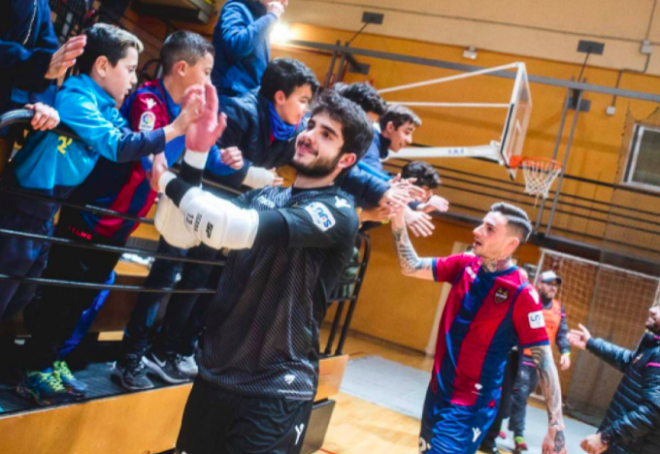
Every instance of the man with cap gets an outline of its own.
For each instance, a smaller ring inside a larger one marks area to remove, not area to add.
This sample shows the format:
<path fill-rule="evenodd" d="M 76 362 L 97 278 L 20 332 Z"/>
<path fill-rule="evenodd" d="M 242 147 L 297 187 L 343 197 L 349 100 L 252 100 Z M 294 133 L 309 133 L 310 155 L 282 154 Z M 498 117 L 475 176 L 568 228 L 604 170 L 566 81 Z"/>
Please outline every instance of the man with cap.
<path fill-rule="evenodd" d="M 552 269 L 542 273 L 537 283 L 540 296 L 546 328 L 551 343 L 556 343 L 561 353 L 560 367 L 563 372 L 571 366 L 570 355 L 570 345 L 567 338 L 568 328 L 564 306 L 555 298 L 559 288 L 562 283 L 562 279 Z M 538 384 L 538 377 L 530 349 L 524 349 L 517 376 L 511 397 L 511 403 L 509 429 L 514 434 L 515 450 L 519 452 L 528 450 L 524 436 L 527 400 Z"/>

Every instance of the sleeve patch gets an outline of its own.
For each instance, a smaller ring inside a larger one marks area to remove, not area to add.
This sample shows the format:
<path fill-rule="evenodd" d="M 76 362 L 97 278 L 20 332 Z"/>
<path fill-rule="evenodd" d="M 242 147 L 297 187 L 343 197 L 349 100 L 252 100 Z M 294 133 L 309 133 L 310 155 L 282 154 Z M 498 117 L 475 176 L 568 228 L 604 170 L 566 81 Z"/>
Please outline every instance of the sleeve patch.
<path fill-rule="evenodd" d="M 308 213 L 316 226 L 318 228 L 322 231 L 325 232 L 332 228 L 336 223 L 335 218 L 327 207 L 327 206 L 322 203 L 318 202 L 313 202 L 303 208 L 308 212 Z"/>
<path fill-rule="evenodd" d="M 150 111 L 146 111 L 141 114 L 138 127 L 140 131 L 152 131 L 154 128 L 156 120 L 156 114 Z"/>
<path fill-rule="evenodd" d="M 537 312 L 532 312 L 528 314 L 529 322 L 531 328 L 534 329 L 544 328 L 545 326 L 545 322 L 544 318 L 543 313 L 542 311 L 535 311 Z"/>

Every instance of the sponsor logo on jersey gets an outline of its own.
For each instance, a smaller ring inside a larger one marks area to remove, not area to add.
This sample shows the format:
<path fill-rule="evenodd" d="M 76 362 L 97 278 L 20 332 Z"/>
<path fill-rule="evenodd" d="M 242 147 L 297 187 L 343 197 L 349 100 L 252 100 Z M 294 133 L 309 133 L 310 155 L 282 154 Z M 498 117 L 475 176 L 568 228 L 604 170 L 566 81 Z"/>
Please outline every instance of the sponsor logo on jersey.
<path fill-rule="evenodd" d="M 504 288 L 501 287 L 496 290 L 494 297 L 496 303 L 499 304 L 504 302 L 508 299 L 510 294 L 508 290 Z"/>
<path fill-rule="evenodd" d="M 545 326 L 545 322 L 542 311 L 535 311 L 537 312 L 532 312 L 528 314 L 529 322 L 531 328 L 533 329 L 544 328 Z"/>
<path fill-rule="evenodd" d="M 213 228 L 214 228 L 213 224 L 209 222 L 206 227 L 206 234 L 209 239 L 212 237 Z"/>
<path fill-rule="evenodd" d="M 475 443 L 479 438 L 482 433 L 482 431 L 478 428 L 472 428 L 473 436 L 473 443 Z"/>
<path fill-rule="evenodd" d="M 296 376 L 292 374 L 289 374 L 284 377 L 286 383 L 290 385 L 291 384 L 295 381 L 296 377 Z"/>
<path fill-rule="evenodd" d="M 194 217 L 192 213 L 186 213 L 185 221 L 188 225 L 192 225 L 194 220 Z"/>
<path fill-rule="evenodd" d="M 643 356 L 643 354 L 640 354 L 634 359 L 633 364 L 637 363 Z"/>
<path fill-rule="evenodd" d="M 147 109 L 151 109 L 156 105 L 156 101 L 154 99 L 150 98 L 146 98 L 145 103 L 146 101 Z"/>
<path fill-rule="evenodd" d="M 351 209 L 351 206 L 349 202 L 345 199 L 335 196 L 336 201 L 335 204 L 336 208 L 340 209 L 342 208 L 346 208 Z"/>
<path fill-rule="evenodd" d="M 308 212 L 314 223 L 320 230 L 324 232 L 328 230 L 333 227 L 336 223 L 335 219 L 330 211 L 327 206 L 322 203 L 318 202 L 313 202 L 303 208 Z"/>
<path fill-rule="evenodd" d="M 156 122 L 156 117 L 154 113 L 149 111 L 146 111 L 140 116 L 139 127 L 138 127 L 140 131 L 149 131 L 153 130 Z"/>
<path fill-rule="evenodd" d="M 466 271 L 468 274 L 472 279 L 476 279 L 476 273 L 472 270 L 471 266 L 470 266 L 466 268 Z"/>
<path fill-rule="evenodd" d="M 269 208 L 275 208 L 275 203 L 264 196 L 259 196 L 256 201 L 261 204 L 264 205 Z"/>

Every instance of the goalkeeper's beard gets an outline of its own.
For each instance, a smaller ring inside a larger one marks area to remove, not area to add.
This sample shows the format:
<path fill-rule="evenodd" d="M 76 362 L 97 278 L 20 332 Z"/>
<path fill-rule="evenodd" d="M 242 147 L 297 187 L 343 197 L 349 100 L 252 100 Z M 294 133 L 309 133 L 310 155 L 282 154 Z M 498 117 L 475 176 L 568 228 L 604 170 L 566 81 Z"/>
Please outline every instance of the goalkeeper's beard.
<path fill-rule="evenodd" d="M 320 159 L 320 158 L 308 165 L 300 163 L 295 159 L 291 162 L 291 166 L 296 169 L 299 175 L 312 178 L 323 178 L 329 176 L 336 168 L 341 157 L 340 153 L 334 160 Z"/>

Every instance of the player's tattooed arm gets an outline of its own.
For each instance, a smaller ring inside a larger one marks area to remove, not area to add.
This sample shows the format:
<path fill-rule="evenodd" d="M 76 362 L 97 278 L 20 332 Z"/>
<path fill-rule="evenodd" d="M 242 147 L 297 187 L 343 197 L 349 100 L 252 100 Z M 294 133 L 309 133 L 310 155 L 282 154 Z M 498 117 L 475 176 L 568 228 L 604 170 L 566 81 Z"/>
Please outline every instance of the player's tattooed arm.
<path fill-rule="evenodd" d="M 404 275 L 424 279 L 433 280 L 432 258 L 419 258 L 411 242 L 405 225 L 393 225 L 393 235 L 395 244 L 395 248 L 398 258 L 401 270 Z"/>
<path fill-rule="evenodd" d="M 548 433 L 543 442 L 543 454 L 561 454 L 566 452 L 565 431 L 562 409 L 562 401 L 559 377 L 553 358 L 550 345 L 540 346 L 532 347 L 532 353 L 537 369 L 539 376 L 539 380 L 547 406 L 549 422 L 549 428 Z"/>

